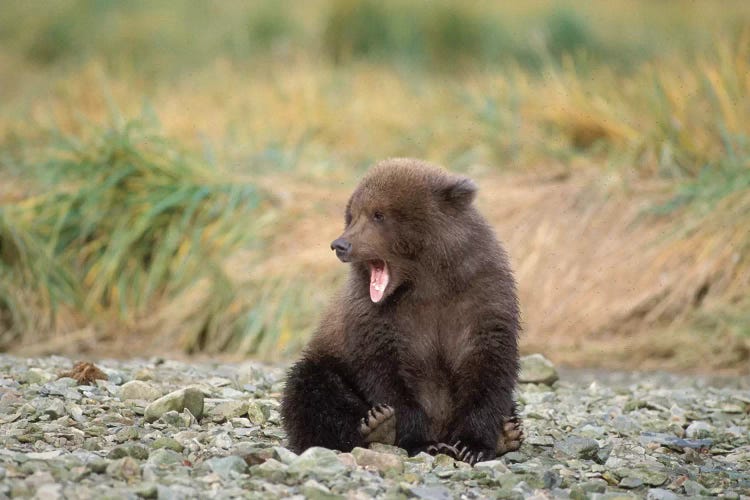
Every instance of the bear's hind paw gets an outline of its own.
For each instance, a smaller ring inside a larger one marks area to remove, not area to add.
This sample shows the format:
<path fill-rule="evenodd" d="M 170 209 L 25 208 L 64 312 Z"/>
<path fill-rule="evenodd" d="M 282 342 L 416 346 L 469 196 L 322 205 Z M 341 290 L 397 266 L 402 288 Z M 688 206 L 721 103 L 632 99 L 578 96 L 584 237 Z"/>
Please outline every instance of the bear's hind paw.
<path fill-rule="evenodd" d="M 391 407 L 387 405 L 378 405 L 370 409 L 366 417 L 362 418 L 359 429 L 366 443 L 371 443 L 375 442 L 390 445 L 394 445 L 396 440 L 396 425 L 395 410 Z"/>
<path fill-rule="evenodd" d="M 505 419 L 502 431 L 498 440 L 497 452 L 497 456 L 510 452 L 518 450 L 523 442 L 524 438 L 523 427 L 520 420 L 516 417 L 513 417 Z"/>

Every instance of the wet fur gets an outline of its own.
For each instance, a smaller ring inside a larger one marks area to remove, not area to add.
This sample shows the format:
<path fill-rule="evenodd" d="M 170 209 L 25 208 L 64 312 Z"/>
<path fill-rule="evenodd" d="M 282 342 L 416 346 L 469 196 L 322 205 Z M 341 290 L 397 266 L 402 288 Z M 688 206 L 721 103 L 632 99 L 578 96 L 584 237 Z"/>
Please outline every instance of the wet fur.
<path fill-rule="evenodd" d="M 498 449 L 504 423 L 516 415 L 512 395 L 517 380 L 519 315 L 515 284 L 505 254 L 489 225 L 473 206 L 476 188 L 472 181 L 416 160 L 396 159 L 378 163 L 361 182 L 347 204 L 345 237 L 352 243 L 351 272 L 347 283 L 332 303 L 302 357 L 289 372 L 281 410 L 291 449 L 298 452 L 315 445 L 346 451 L 367 444 L 358 427 L 370 409 L 382 403 L 395 409 L 397 444 L 413 454 L 427 450 L 432 444 L 458 442 L 487 459 L 508 450 Z M 369 299 L 370 275 L 366 260 L 383 259 L 388 263 L 391 279 L 384 298 L 377 305 Z M 385 215 L 383 222 L 373 220 L 374 211 Z"/>

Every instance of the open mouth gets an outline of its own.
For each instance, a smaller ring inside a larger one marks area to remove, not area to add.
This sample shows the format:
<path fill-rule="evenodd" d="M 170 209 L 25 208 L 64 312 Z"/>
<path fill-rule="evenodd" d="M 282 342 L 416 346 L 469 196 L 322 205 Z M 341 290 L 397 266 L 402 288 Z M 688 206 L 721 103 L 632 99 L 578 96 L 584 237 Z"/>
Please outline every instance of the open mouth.
<path fill-rule="evenodd" d="M 385 290 L 389 281 L 389 271 L 386 262 L 381 260 L 375 260 L 373 261 L 368 261 L 368 266 L 370 270 L 370 298 L 374 303 L 378 303 L 383 298 Z"/>

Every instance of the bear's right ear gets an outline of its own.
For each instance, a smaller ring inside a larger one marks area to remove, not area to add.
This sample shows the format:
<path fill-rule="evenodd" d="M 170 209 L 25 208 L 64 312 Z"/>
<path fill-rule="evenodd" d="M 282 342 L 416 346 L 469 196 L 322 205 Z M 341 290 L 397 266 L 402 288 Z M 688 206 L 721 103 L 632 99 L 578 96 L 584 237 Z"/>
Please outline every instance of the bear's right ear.
<path fill-rule="evenodd" d="M 457 209 L 461 209 L 471 204 L 475 197 L 477 190 L 476 184 L 470 179 L 466 177 L 449 177 L 438 189 L 437 195 L 440 201 L 449 205 Z"/>

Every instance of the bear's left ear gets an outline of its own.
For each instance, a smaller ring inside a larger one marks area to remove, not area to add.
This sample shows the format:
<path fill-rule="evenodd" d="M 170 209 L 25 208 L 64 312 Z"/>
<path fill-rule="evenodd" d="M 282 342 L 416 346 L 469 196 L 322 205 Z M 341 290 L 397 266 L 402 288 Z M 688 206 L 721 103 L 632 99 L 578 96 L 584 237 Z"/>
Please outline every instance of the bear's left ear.
<path fill-rule="evenodd" d="M 475 197 L 477 190 L 477 186 L 471 179 L 464 177 L 449 177 L 439 188 L 437 193 L 439 200 L 457 209 L 461 209 L 471 204 Z"/>

